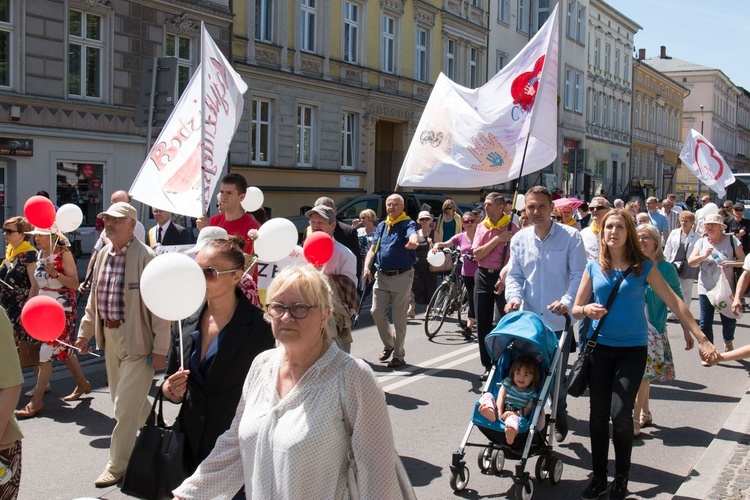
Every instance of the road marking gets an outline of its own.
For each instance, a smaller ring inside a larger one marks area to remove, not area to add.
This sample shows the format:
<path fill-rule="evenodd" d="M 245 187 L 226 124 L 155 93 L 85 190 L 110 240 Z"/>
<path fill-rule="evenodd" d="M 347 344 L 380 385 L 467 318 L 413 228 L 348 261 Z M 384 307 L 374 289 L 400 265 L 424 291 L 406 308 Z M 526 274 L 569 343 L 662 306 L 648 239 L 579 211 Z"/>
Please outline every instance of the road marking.
<path fill-rule="evenodd" d="M 401 370 L 399 373 L 378 377 L 378 381 L 383 385 L 392 379 L 400 379 L 411 374 L 412 372 L 423 369 L 433 367 L 431 366 L 443 361 L 463 354 L 472 350 L 477 350 L 476 344 L 472 344 L 440 356 L 421 362 L 420 365 L 413 365 Z"/>
<path fill-rule="evenodd" d="M 474 359 L 478 357 L 478 353 L 474 353 L 436 368 L 431 369 L 412 377 L 405 378 L 389 385 L 383 387 L 384 392 L 389 392 L 415 382 L 432 375 Z"/>
<path fill-rule="evenodd" d="M 424 362 L 419 366 L 412 366 L 405 370 L 409 374 L 425 368 L 425 365 L 429 366 L 460 355 L 470 351 L 474 351 L 473 353 L 462 357 L 441 365 L 429 369 L 417 375 L 404 377 L 404 374 L 392 375 L 379 379 L 384 391 L 389 392 L 420 380 L 427 377 L 462 364 L 477 358 L 479 354 L 476 350 L 476 345 L 471 345 L 448 354 L 442 355 Z M 400 379 L 395 382 L 385 385 L 393 379 Z"/>

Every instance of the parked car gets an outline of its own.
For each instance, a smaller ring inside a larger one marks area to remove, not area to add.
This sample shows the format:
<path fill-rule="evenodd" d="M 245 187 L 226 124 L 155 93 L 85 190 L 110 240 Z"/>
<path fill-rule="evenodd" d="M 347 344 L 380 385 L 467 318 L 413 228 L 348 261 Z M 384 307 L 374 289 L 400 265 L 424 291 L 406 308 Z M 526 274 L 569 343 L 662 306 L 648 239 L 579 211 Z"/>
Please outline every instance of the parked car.
<path fill-rule="evenodd" d="M 377 214 L 378 221 L 382 221 L 386 217 L 385 202 L 391 192 L 380 192 L 364 195 L 347 197 L 336 202 L 338 220 L 350 224 L 358 217 L 362 210 L 371 209 Z M 416 221 L 418 214 L 421 210 L 429 210 L 436 218 L 441 212 L 443 203 L 447 197 L 439 194 L 412 192 L 398 193 L 404 198 L 406 215 Z M 308 225 L 308 217 L 300 216 L 288 217 L 295 225 L 299 234 L 299 241 L 302 241 L 302 234 Z"/>

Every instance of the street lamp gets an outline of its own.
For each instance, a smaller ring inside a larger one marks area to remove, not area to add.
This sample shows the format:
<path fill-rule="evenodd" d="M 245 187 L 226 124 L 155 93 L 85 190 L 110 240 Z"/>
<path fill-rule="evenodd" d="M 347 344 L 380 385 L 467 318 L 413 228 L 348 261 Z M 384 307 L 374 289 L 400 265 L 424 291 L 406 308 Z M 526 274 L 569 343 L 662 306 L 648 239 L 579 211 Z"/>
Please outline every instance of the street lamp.
<path fill-rule="evenodd" d="M 699 107 L 700 107 L 701 113 L 701 135 L 703 135 L 704 131 L 704 105 L 701 104 Z"/>

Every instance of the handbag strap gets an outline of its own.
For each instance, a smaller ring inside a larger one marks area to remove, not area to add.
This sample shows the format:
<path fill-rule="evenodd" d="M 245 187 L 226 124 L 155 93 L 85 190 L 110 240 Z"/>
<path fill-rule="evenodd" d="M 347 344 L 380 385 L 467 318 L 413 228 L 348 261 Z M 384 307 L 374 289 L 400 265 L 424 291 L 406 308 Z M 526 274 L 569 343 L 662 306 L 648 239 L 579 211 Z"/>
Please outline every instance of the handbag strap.
<path fill-rule="evenodd" d="M 605 309 L 609 310 L 620 287 L 625 278 L 632 272 L 632 266 L 630 266 L 619 276 L 606 302 Z M 603 316 L 599 321 L 590 339 L 587 341 L 585 350 L 589 355 L 596 345 L 596 340 L 603 322 L 604 318 Z"/>

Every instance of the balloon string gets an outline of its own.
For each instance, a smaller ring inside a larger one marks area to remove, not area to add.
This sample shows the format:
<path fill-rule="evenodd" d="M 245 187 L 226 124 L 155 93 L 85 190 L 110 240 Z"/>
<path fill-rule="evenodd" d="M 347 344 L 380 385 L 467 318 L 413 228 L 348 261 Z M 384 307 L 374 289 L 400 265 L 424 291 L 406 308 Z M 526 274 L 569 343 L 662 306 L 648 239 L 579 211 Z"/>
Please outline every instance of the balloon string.
<path fill-rule="evenodd" d="M 178 321 L 177 324 L 178 324 L 179 340 L 180 362 L 180 366 L 183 371 L 184 369 L 184 361 L 183 338 L 183 333 L 181 321 Z"/>
<path fill-rule="evenodd" d="M 256 254 L 251 257 L 251 261 L 249 265 L 243 274 L 243 277 L 249 274 L 250 272 L 256 264 L 258 260 L 258 258 Z"/>
<path fill-rule="evenodd" d="M 13 289 L 15 288 L 6 282 L 2 280 L 0 280 L 0 283 L 6 286 L 11 289 Z"/>
<path fill-rule="evenodd" d="M 79 353 L 81 349 L 75 346 L 62 341 L 56 339 L 55 342 L 74 349 L 79 351 Z M 93 352 L 90 352 L 91 355 L 96 357 L 100 357 L 102 356 Z"/>

